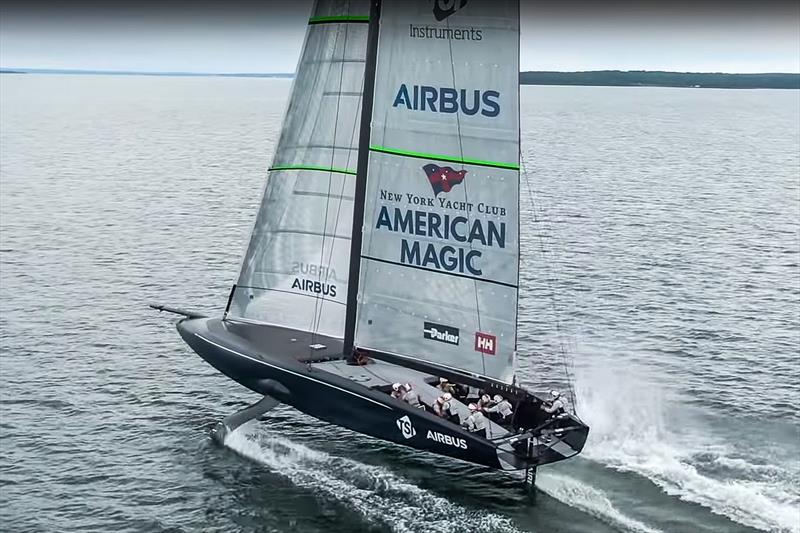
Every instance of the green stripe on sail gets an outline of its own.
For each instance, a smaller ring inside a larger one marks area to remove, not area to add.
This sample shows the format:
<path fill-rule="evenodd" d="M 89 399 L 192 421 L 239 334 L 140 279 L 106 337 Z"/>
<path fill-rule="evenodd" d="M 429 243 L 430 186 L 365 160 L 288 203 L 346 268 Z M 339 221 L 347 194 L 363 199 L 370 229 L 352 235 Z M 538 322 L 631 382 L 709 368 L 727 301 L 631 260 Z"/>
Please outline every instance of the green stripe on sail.
<path fill-rule="evenodd" d="M 369 23 L 369 16 L 361 16 L 343 15 L 341 16 L 327 16 L 313 17 L 309 20 L 309 24 L 341 23 Z"/>
<path fill-rule="evenodd" d="M 370 150 L 382 153 L 424 159 L 428 159 L 447 162 L 498 168 L 514 170 L 519 170 L 519 164 L 490 161 L 455 157 L 396 149 L 378 146 L 370 146 Z"/>
<path fill-rule="evenodd" d="M 268 169 L 270 171 L 304 170 L 326 172 L 332 172 L 356 176 L 356 171 L 342 168 L 305 165 L 284 165 L 282 166 L 275 166 Z"/>

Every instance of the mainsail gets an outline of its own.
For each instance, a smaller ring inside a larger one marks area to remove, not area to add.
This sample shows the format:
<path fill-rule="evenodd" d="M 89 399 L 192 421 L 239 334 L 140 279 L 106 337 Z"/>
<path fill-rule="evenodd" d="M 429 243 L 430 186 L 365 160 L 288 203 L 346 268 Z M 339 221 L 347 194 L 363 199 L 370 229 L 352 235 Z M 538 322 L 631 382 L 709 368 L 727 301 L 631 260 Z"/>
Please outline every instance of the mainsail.
<path fill-rule="evenodd" d="M 343 337 L 347 292 L 354 191 L 369 13 L 369 1 L 319 0 L 314 7 L 307 31 L 280 138 L 268 176 L 262 201 L 237 282 L 232 292 L 227 317 L 272 324 L 339 337 Z"/>
<path fill-rule="evenodd" d="M 355 342 L 358 347 L 436 363 L 509 382 L 513 379 L 516 328 L 519 245 L 519 0 L 409 0 L 382 3 L 364 212 Z"/>

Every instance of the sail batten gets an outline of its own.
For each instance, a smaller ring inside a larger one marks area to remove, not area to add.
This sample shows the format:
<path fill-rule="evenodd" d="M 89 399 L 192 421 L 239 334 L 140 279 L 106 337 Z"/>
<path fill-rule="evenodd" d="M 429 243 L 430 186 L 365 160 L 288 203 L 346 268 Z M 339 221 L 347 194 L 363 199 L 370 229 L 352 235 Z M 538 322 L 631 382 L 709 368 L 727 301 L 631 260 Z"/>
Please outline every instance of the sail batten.
<path fill-rule="evenodd" d="M 316 24 L 341 23 L 369 23 L 369 15 L 361 16 L 340 15 L 342 16 L 325 16 L 313 17 L 307 22 L 311 25 Z"/>
<path fill-rule="evenodd" d="M 447 162 L 508 169 L 519 170 L 519 164 L 467 158 L 468 157 L 459 157 L 406 150 L 373 145 L 369 149 L 372 151 L 395 155 Z"/>
<path fill-rule="evenodd" d="M 303 170 L 323 172 L 331 172 L 352 175 L 356 175 L 355 170 L 343 168 L 337 168 L 320 166 L 310 165 L 284 165 L 280 166 L 276 166 L 269 168 L 270 172 L 274 171 L 297 170 Z"/>

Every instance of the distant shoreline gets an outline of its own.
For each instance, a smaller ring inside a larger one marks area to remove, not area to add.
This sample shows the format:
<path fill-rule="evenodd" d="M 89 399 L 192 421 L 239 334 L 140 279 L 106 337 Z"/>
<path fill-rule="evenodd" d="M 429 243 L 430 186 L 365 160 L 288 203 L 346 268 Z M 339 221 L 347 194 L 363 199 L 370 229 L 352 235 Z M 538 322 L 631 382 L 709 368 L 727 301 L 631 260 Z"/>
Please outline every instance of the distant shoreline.
<path fill-rule="evenodd" d="M 707 88 L 742 89 L 800 89 L 800 74 L 790 73 L 761 73 L 747 74 L 725 73 L 702 73 L 655 71 L 631 71 L 605 70 L 601 71 L 567 72 L 545 71 L 526 71 L 520 73 L 520 85 L 556 85 L 587 86 Z M 295 74 L 289 73 L 215 73 L 191 72 L 116 71 L 71 69 L 17 68 L 0 68 L 0 74 L 51 74 L 133 76 L 202 77 L 273 78 L 291 79 Z"/>
<path fill-rule="evenodd" d="M 800 74 L 788 73 L 759 73 L 747 74 L 725 73 L 703 73 L 656 71 L 630 71 L 607 70 L 603 71 L 565 72 L 542 71 L 538 72 L 520 72 L 520 85 L 565 85 L 588 86 L 661 87 L 744 89 L 800 89 Z"/>
<path fill-rule="evenodd" d="M 173 77 L 235 77 L 258 78 L 294 78 L 294 73 L 218 73 L 196 72 L 184 72 L 131 71 L 98 70 L 88 69 L 56 69 L 34 68 L 0 68 L 0 74 L 48 74 L 91 75 L 132 76 L 150 76 Z"/>

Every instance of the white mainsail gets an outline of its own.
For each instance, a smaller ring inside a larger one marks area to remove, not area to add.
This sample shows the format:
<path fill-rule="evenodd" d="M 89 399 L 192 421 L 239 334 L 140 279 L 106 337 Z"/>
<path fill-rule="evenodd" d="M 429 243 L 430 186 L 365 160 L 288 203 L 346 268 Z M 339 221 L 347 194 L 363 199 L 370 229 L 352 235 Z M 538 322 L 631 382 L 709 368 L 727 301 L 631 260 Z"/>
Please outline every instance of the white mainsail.
<path fill-rule="evenodd" d="M 382 4 L 366 190 L 355 338 L 356 346 L 427 361 L 509 382 L 513 380 L 516 328 L 519 249 L 519 0 L 409 0 Z"/>
<path fill-rule="evenodd" d="M 315 4 L 309 24 L 280 138 L 268 176 L 261 205 L 227 313 L 229 317 L 311 331 L 342 338 L 344 331 L 356 167 L 369 14 L 369 1 L 320 0 Z"/>

